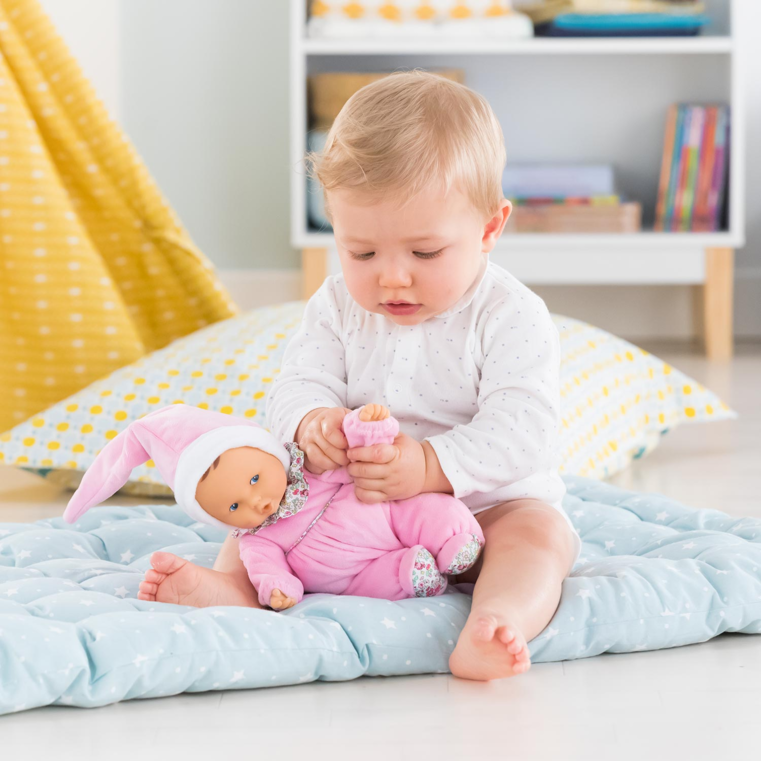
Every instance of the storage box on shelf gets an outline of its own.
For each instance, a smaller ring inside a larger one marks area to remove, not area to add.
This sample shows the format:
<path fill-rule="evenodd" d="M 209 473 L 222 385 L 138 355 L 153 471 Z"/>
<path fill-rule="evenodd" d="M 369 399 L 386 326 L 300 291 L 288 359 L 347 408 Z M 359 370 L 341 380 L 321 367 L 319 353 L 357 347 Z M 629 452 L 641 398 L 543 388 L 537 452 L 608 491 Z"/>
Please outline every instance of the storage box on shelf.
<path fill-rule="evenodd" d="M 327 72 L 370 72 L 418 66 L 427 69 L 462 69 L 467 84 L 488 97 L 504 127 L 509 161 L 612 163 L 618 168 L 626 197 L 642 202 L 642 231 L 637 233 L 505 233 L 491 256 L 529 284 L 687 284 L 702 288 L 702 318 L 708 355 L 724 359 L 732 353 L 732 295 L 734 249 L 744 245 L 744 114 L 736 39 L 731 30 L 730 12 L 738 0 L 707 0 L 704 7 L 712 22 L 698 37 L 622 38 L 440 38 L 435 35 L 331 39 L 306 37 L 308 0 L 291 0 L 291 131 L 292 167 L 303 159 L 310 127 L 307 108 L 307 77 Z M 668 107 L 675 102 L 727 102 L 732 112 L 731 151 L 729 157 L 729 200 L 725 228 L 711 232 L 653 232 Z M 292 244 L 303 251 L 304 297 L 311 295 L 329 272 L 339 268 L 333 235 L 310 227 L 307 211 L 307 175 L 303 169 L 292 174 Z"/>

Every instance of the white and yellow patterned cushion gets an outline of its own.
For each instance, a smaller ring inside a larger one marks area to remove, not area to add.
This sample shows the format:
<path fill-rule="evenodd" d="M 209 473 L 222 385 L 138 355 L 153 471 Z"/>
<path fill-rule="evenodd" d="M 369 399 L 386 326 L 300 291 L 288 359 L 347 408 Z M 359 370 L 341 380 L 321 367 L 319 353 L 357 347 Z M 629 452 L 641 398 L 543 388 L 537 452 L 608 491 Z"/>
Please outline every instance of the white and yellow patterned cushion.
<path fill-rule="evenodd" d="M 102 446 L 132 421 L 164 405 L 180 402 L 258 420 L 266 427 L 264 398 L 279 369 L 285 347 L 300 323 L 304 302 L 294 302 L 259 309 L 200 330 L 115 372 L 0 436 L 0 461 L 30 469 L 73 488 Z M 561 335 L 562 363 L 561 373 L 562 419 L 561 427 L 562 473 L 604 478 L 624 468 L 634 459 L 654 449 L 663 433 L 681 423 L 725 419 L 734 414 L 710 391 L 652 355 L 598 328 L 564 317 L 554 317 Z M 141 494 L 170 494 L 151 461 L 135 470 L 126 491 Z"/>

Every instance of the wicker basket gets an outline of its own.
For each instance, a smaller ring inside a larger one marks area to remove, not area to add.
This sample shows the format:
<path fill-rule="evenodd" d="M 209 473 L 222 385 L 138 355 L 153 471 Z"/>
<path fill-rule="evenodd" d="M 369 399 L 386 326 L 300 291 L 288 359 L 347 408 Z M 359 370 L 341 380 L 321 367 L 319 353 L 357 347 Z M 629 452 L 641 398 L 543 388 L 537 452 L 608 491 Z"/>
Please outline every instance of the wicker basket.
<path fill-rule="evenodd" d="M 388 75 L 391 72 L 375 73 L 332 73 L 312 74 L 308 79 L 308 97 L 310 117 L 310 129 L 321 131 L 327 131 L 345 103 L 353 94 L 363 87 Z M 459 83 L 464 83 L 464 71 L 457 69 L 438 70 L 431 72 Z"/>

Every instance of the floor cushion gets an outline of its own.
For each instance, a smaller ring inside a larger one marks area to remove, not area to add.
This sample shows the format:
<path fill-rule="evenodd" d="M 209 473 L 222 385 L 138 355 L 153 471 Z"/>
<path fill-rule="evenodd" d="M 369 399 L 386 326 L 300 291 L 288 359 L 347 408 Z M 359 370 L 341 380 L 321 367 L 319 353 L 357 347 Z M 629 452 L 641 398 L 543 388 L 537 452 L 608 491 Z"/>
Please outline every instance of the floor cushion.
<path fill-rule="evenodd" d="M 152 552 L 163 548 L 210 568 L 214 561 L 225 531 L 193 522 L 175 506 L 156 504 L 139 507 L 101 507 L 88 512 L 73 527 L 58 518 L 26 524 L 0 523 L 0 714 L 51 704 L 95 707 L 123 700 L 213 690 L 249 688 L 371 676 L 444 672 L 470 607 L 470 597 L 457 591 L 436 598 L 389 601 L 314 594 L 283 614 L 235 607 L 195 608 L 136 600 L 137 591 Z M 560 605 L 550 624 L 529 644 L 535 663 L 589 657 L 602 653 L 658 649 L 705 641 L 724 632 L 761 633 L 761 520 L 731 517 L 716 510 L 694 510 L 665 497 L 628 492 L 597 481 L 576 477 L 567 479 L 568 491 L 564 506 L 583 538 L 583 554 L 564 586 Z"/>

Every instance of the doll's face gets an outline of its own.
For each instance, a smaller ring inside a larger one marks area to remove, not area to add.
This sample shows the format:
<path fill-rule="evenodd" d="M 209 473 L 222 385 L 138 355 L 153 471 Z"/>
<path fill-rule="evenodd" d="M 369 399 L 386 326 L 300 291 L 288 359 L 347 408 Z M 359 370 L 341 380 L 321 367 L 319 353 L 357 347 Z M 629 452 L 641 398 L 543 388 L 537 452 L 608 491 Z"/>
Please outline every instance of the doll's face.
<path fill-rule="evenodd" d="M 207 513 L 220 521 L 235 527 L 245 529 L 258 527 L 277 510 L 286 490 L 287 476 L 282 464 L 278 458 L 253 447 L 240 447 L 226 450 L 212 465 L 199 483 L 196 490 L 196 500 Z"/>

